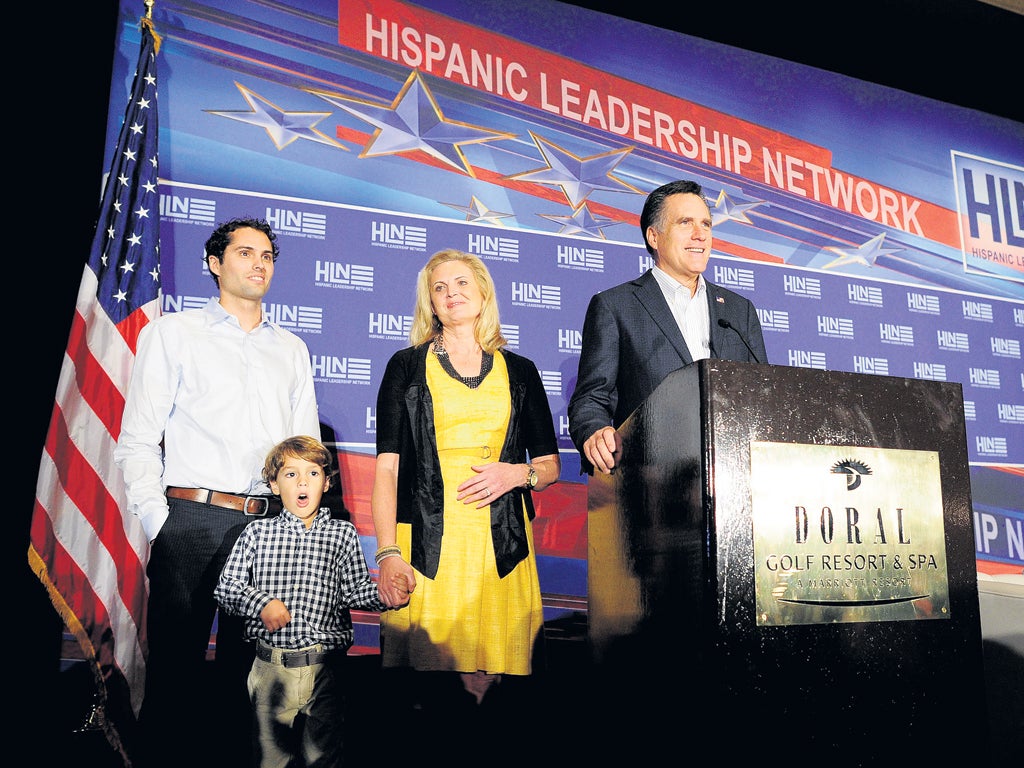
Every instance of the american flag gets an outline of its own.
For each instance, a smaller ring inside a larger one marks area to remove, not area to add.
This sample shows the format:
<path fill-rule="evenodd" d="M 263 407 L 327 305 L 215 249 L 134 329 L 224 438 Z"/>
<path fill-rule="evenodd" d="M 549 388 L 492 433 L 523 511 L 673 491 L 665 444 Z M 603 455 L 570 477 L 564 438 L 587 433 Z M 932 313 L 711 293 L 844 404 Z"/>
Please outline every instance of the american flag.
<path fill-rule="evenodd" d="M 126 390 L 141 329 L 159 314 L 160 279 L 159 242 L 157 59 L 160 41 L 148 16 L 140 20 L 141 40 L 138 64 L 117 145 L 103 191 L 95 235 L 82 279 L 38 475 L 28 554 L 29 565 L 46 588 L 54 606 L 76 639 L 95 676 L 100 724 L 112 746 L 126 756 L 115 718 L 106 714 L 118 708 L 136 718 L 140 708 L 145 676 L 145 609 L 148 589 L 145 571 L 149 545 L 139 520 L 128 513 L 122 477 L 112 458 L 120 428 Z"/>

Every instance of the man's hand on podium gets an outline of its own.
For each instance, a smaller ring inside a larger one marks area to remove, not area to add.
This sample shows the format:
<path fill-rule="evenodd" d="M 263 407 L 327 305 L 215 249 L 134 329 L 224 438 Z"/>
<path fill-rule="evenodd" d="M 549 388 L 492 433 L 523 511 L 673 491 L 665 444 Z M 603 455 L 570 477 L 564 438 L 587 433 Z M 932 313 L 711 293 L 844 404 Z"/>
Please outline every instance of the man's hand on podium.
<path fill-rule="evenodd" d="M 593 433 L 584 443 L 584 453 L 595 469 L 605 474 L 611 474 L 617 463 L 617 458 L 620 454 L 622 445 L 620 435 L 612 426 L 606 426 Z"/>

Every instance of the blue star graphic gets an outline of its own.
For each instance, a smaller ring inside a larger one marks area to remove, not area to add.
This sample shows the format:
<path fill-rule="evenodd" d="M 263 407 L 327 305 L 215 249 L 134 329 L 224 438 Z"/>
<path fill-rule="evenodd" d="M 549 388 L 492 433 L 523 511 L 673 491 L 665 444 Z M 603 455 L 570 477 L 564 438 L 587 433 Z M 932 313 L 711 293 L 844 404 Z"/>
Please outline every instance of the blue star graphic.
<path fill-rule="evenodd" d="M 469 206 L 462 206 L 451 203 L 442 203 L 445 205 L 466 214 L 466 221 L 471 222 L 490 222 L 498 225 L 502 225 L 500 219 L 507 218 L 515 214 L 494 211 L 490 209 L 475 196 L 471 196 L 471 200 Z"/>
<path fill-rule="evenodd" d="M 758 201 L 750 203 L 734 203 L 723 188 L 711 209 L 713 226 L 729 221 L 736 221 L 748 224 L 753 224 L 746 214 L 746 212 L 765 203 L 765 201 Z"/>
<path fill-rule="evenodd" d="M 279 151 L 300 138 L 347 150 L 343 145 L 314 128 L 320 121 L 333 114 L 329 112 L 286 112 L 249 89 L 236 82 L 235 84 L 251 108 L 251 112 L 204 110 L 208 113 L 264 128 Z"/>
<path fill-rule="evenodd" d="M 640 194 L 638 188 L 610 175 L 616 166 L 631 152 L 631 148 L 616 150 L 581 158 L 539 137 L 531 131 L 531 136 L 547 163 L 547 167 L 510 176 L 507 179 L 557 185 L 561 188 L 571 206 L 575 208 L 596 190 L 615 191 L 629 191 Z"/>
<path fill-rule="evenodd" d="M 374 134 L 359 156 L 360 158 L 382 156 L 419 150 L 444 163 L 471 176 L 475 174 L 463 155 L 460 145 L 515 138 L 515 134 L 489 130 L 482 127 L 445 119 L 432 94 L 418 72 L 413 70 L 389 108 L 362 100 L 337 96 L 314 90 L 309 91 L 345 111 L 375 126 Z"/>
<path fill-rule="evenodd" d="M 881 233 L 860 246 L 852 248 L 830 247 L 826 248 L 840 256 L 824 265 L 822 269 L 829 269 L 851 263 L 855 263 L 870 267 L 874 265 L 878 257 L 899 252 L 902 248 L 883 248 L 885 233 Z"/>
<path fill-rule="evenodd" d="M 562 224 L 559 234 L 564 234 L 568 235 L 581 234 L 597 238 L 604 239 L 603 227 L 621 223 L 612 219 L 598 217 L 591 213 L 585 202 L 574 210 L 571 216 L 565 216 L 538 214 L 543 218 Z"/>

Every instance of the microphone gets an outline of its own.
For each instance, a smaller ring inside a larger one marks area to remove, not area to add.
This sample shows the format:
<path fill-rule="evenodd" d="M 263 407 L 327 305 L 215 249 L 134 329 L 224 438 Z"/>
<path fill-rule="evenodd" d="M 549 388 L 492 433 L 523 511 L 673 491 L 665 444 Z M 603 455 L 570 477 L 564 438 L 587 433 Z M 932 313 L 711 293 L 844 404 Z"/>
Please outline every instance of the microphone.
<path fill-rule="evenodd" d="M 718 318 L 718 324 L 720 327 L 733 330 L 739 337 L 755 362 L 760 363 L 762 362 L 757 355 L 743 334 L 725 318 Z"/>

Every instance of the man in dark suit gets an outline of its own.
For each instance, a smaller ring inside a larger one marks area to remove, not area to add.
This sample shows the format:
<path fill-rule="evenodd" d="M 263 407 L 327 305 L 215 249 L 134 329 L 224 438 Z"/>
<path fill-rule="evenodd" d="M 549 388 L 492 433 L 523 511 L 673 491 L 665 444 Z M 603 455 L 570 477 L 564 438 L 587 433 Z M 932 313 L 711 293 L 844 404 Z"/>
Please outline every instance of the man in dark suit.
<path fill-rule="evenodd" d="M 582 345 L 577 382 L 568 406 L 569 427 L 572 438 L 581 455 L 584 471 L 610 473 L 616 464 L 617 436 L 615 430 L 657 387 L 668 374 L 699 359 L 711 357 L 764 363 L 768 361 L 760 324 L 754 305 L 745 297 L 706 281 L 703 276 L 712 251 L 712 224 L 710 208 L 697 181 L 673 181 L 653 191 L 644 203 L 640 224 L 647 250 L 654 258 L 654 267 L 635 279 L 594 295 L 589 304 L 582 332 Z"/>

